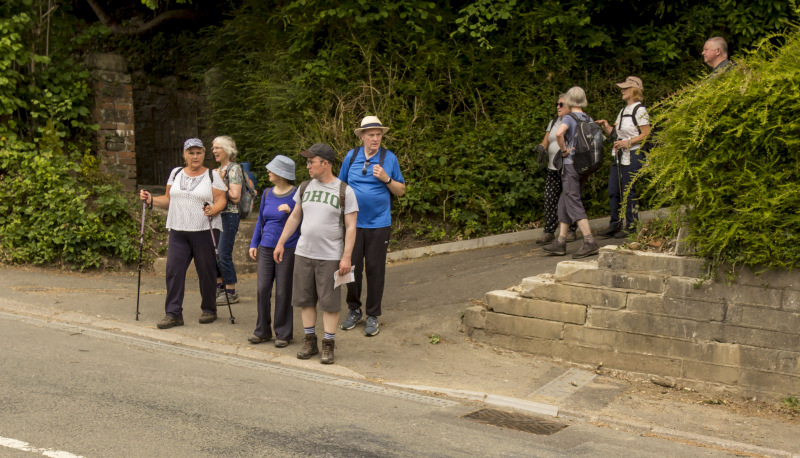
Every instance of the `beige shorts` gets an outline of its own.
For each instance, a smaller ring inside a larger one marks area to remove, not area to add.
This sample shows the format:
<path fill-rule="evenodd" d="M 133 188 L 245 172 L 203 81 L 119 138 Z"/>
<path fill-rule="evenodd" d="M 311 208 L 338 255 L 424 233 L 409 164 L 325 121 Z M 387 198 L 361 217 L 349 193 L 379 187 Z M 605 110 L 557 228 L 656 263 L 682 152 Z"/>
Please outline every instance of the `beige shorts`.
<path fill-rule="evenodd" d="M 341 308 L 341 293 L 339 289 L 334 287 L 334 272 L 339 271 L 339 261 L 310 259 L 296 254 L 293 276 L 292 307 L 314 307 L 319 303 L 319 309 L 328 312 L 339 312 Z"/>

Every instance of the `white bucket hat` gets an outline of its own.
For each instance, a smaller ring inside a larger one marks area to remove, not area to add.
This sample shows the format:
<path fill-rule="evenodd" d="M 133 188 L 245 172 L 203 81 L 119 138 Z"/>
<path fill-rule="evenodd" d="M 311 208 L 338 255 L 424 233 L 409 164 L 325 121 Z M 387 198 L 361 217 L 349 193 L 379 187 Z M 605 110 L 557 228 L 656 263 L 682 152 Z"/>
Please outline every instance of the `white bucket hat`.
<path fill-rule="evenodd" d="M 291 159 L 283 155 L 276 155 L 266 166 L 267 170 L 287 180 L 291 181 L 295 180 L 295 162 Z"/>
<path fill-rule="evenodd" d="M 361 123 L 361 127 L 354 130 L 355 135 L 360 138 L 362 131 L 370 129 L 381 129 L 384 135 L 391 128 L 383 126 L 380 120 L 375 116 L 366 116 Z"/>

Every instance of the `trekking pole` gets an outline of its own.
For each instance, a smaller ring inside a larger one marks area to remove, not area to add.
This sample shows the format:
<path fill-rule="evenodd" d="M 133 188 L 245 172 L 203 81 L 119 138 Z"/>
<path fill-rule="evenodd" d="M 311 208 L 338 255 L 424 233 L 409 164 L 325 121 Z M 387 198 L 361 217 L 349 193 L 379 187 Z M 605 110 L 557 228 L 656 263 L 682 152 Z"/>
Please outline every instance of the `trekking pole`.
<path fill-rule="evenodd" d="M 137 299 L 136 306 L 136 314 L 135 318 L 137 322 L 140 314 L 139 310 L 140 292 L 141 283 L 142 261 L 142 256 L 144 237 L 145 219 L 146 205 L 146 200 L 142 202 L 141 230 L 140 233 L 140 245 L 138 267 Z M 144 191 L 149 193 L 149 191 L 145 190 Z"/>
<path fill-rule="evenodd" d="M 620 202 L 620 207 L 621 211 L 624 208 L 622 204 L 626 203 L 623 198 L 624 196 L 624 192 L 622 188 L 621 183 L 622 166 L 620 156 L 622 151 L 618 150 L 615 155 L 615 157 L 617 164 L 618 186 Z M 621 217 L 622 223 L 622 229 L 626 229 L 626 216 Z M 625 209 L 625 215 L 628 215 L 625 207 Z"/>
<path fill-rule="evenodd" d="M 210 215 L 208 218 L 210 231 L 215 253 L 217 265 L 221 273 L 222 272 L 220 260 L 216 242 L 213 231 L 212 222 L 212 218 Z M 227 291 L 225 291 L 225 295 L 227 304 L 229 309 L 231 325 L 235 323 L 235 319 L 232 314 L 232 310 Z M 204 209 L 210 205 L 207 201 L 203 207 Z"/>

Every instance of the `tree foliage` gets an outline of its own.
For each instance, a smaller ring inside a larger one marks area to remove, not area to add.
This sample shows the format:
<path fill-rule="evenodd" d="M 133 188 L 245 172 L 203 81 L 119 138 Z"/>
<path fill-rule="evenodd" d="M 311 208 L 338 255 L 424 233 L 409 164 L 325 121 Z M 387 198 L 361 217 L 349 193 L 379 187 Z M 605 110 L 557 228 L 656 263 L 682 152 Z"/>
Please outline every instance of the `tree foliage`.
<path fill-rule="evenodd" d="M 791 36 L 765 39 L 757 51 L 738 61 L 736 66 L 717 77 L 699 80 L 656 106 L 652 120 L 663 127 L 658 136 L 658 146 L 651 152 L 649 165 L 643 171 L 658 205 L 672 206 L 691 230 L 690 241 L 696 246 L 698 253 L 716 262 L 777 267 L 800 266 L 800 214 L 800 123 L 796 115 L 800 107 L 800 100 L 795 96 L 800 88 L 800 35 L 795 31 Z"/>
<path fill-rule="evenodd" d="M 541 141 L 547 121 L 553 116 L 556 95 L 574 85 L 585 87 L 589 101 L 588 112 L 597 119 L 615 117 L 622 104 L 615 83 L 634 73 L 645 80 L 647 101 L 658 100 L 705 71 L 698 53 L 709 36 L 726 35 L 734 50 L 747 48 L 757 38 L 782 27 L 800 15 L 795 1 L 739 3 L 725 0 L 700 3 L 686 1 L 638 3 L 591 0 L 521 2 L 502 0 L 438 3 L 410 0 L 380 3 L 357 0 L 296 0 L 289 2 L 244 1 L 223 25 L 206 29 L 196 48 L 195 74 L 204 74 L 215 132 L 233 135 L 243 152 L 242 157 L 262 165 L 277 153 L 292 154 L 319 140 L 331 143 L 341 156 L 358 142 L 351 132 L 363 115 L 374 114 L 392 128 L 384 143 L 399 155 L 409 190 L 394 206 L 399 228 L 413 227 L 416 233 L 433 238 L 471 236 L 530 227 L 542 218 L 543 177 L 532 161 L 532 146 Z M 606 170 L 591 177 L 584 194 L 589 214 L 607 214 Z"/>
<path fill-rule="evenodd" d="M 88 27 L 70 14 L 69 5 L 58 2 L 36 2 L 29 0 L 8 0 L 0 6 L 0 146 L 0 262 L 41 264 L 56 263 L 79 269 L 101 266 L 106 258 L 119 258 L 128 263 L 136 259 L 138 240 L 137 227 L 132 196 L 125 197 L 120 184 L 99 172 L 96 158 L 92 155 L 89 140 L 96 127 L 91 123 L 89 106 L 91 98 L 87 71 L 79 60 L 96 29 Z"/>

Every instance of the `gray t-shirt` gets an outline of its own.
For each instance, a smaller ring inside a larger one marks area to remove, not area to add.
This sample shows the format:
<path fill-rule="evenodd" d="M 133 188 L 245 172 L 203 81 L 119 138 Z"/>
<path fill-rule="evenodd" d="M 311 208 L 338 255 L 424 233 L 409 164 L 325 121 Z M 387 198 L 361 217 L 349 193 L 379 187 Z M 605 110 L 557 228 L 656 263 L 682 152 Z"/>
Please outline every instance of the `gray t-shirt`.
<path fill-rule="evenodd" d="M 342 256 L 344 247 L 344 231 L 340 224 L 340 205 L 339 201 L 340 183 L 339 178 L 327 184 L 314 179 L 307 186 L 301 199 L 300 192 L 295 193 L 294 201 L 302 205 L 303 217 L 301 228 L 301 234 L 294 254 L 316 260 L 340 260 Z M 345 196 L 345 214 L 358 212 L 358 205 L 355 194 L 350 186 L 346 186 Z"/>

